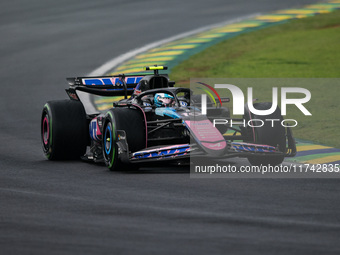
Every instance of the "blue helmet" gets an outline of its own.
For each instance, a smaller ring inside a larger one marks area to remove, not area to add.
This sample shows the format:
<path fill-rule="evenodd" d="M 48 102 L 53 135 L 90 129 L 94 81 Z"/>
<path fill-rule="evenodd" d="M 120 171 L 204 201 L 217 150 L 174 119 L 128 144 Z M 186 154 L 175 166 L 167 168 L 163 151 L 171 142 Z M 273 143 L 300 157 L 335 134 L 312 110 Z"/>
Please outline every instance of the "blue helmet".
<path fill-rule="evenodd" d="M 156 93 L 154 97 L 154 103 L 156 107 L 169 107 L 173 106 L 175 101 L 174 102 L 174 97 L 168 94 L 164 93 Z"/>

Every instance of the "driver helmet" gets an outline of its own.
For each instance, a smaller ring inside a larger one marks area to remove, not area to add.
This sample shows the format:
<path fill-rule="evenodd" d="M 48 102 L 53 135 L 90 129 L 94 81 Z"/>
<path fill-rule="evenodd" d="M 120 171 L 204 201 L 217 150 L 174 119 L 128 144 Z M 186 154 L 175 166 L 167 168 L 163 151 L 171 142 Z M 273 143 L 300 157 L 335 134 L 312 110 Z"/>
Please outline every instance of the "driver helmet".
<path fill-rule="evenodd" d="M 156 107 L 170 107 L 174 105 L 175 101 L 173 96 L 165 93 L 156 93 L 154 97 L 154 103 Z"/>

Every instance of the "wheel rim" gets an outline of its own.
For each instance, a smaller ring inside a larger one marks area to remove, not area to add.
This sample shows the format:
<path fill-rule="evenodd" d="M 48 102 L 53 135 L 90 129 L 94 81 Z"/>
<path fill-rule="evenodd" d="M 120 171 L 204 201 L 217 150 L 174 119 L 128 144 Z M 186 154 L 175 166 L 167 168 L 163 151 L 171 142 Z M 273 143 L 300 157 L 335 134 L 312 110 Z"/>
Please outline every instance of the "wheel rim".
<path fill-rule="evenodd" d="M 48 113 L 45 109 L 44 111 L 41 124 L 41 134 L 42 144 L 43 150 L 47 158 L 50 158 L 51 153 L 50 148 L 51 150 L 52 136 L 52 132 L 51 121 L 49 117 Z"/>
<path fill-rule="evenodd" d="M 44 145 L 47 146 L 49 141 L 50 134 L 49 125 L 48 117 L 46 114 L 43 120 L 42 136 Z"/>
<path fill-rule="evenodd" d="M 52 150 L 52 117 L 50 108 L 48 104 L 45 104 L 42 114 L 41 125 L 41 138 L 42 146 L 45 156 L 49 159 L 51 158 Z"/>
<path fill-rule="evenodd" d="M 105 150 L 106 156 L 107 154 L 110 158 L 110 156 L 112 149 L 112 130 L 111 123 L 109 123 L 106 128 L 104 137 L 105 145 Z"/>

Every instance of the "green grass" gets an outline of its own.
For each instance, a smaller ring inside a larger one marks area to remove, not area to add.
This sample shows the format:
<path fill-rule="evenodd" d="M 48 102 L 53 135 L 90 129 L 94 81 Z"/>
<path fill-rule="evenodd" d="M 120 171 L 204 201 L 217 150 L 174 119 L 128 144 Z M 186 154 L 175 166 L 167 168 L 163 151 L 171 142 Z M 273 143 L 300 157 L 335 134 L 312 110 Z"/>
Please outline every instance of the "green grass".
<path fill-rule="evenodd" d="M 294 20 L 283 24 L 241 35 L 213 46 L 202 52 L 193 56 L 171 70 L 171 79 L 177 81 L 177 86 L 189 86 L 191 78 L 284 78 L 340 78 L 340 10 L 328 14 L 324 14 L 298 20 Z M 296 108 L 287 108 L 289 114 L 286 118 L 294 118 L 299 121 L 299 125 L 293 129 L 294 135 L 298 138 L 334 146 L 340 148 L 340 109 L 339 105 L 340 91 L 340 81 L 319 80 L 302 86 L 311 91 L 312 99 L 306 106 L 313 116 L 305 116 Z M 255 97 L 263 101 L 271 101 L 271 86 L 265 85 L 258 85 L 254 89 Z M 242 89 L 245 94 L 247 84 Z"/>

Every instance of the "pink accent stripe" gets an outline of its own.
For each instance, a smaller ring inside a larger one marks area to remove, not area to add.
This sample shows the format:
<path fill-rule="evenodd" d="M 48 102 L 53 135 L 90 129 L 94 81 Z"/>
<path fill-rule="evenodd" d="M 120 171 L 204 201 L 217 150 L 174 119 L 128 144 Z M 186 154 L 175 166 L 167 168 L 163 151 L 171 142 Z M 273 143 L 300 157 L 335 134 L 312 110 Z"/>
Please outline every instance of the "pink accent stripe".
<path fill-rule="evenodd" d="M 96 125 L 96 135 L 98 139 L 98 136 L 102 135 L 101 131 L 100 130 L 98 122 L 98 120 L 97 118 Z"/>
<path fill-rule="evenodd" d="M 134 106 L 138 108 L 142 111 L 144 118 L 145 122 L 146 136 L 146 149 L 147 147 L 147 143 L 148 137 L 147 133 L 148 135 L 147 126 L 147 122 L 145 113 L 141 107 L 135 104 L 131 104 Z"/>

